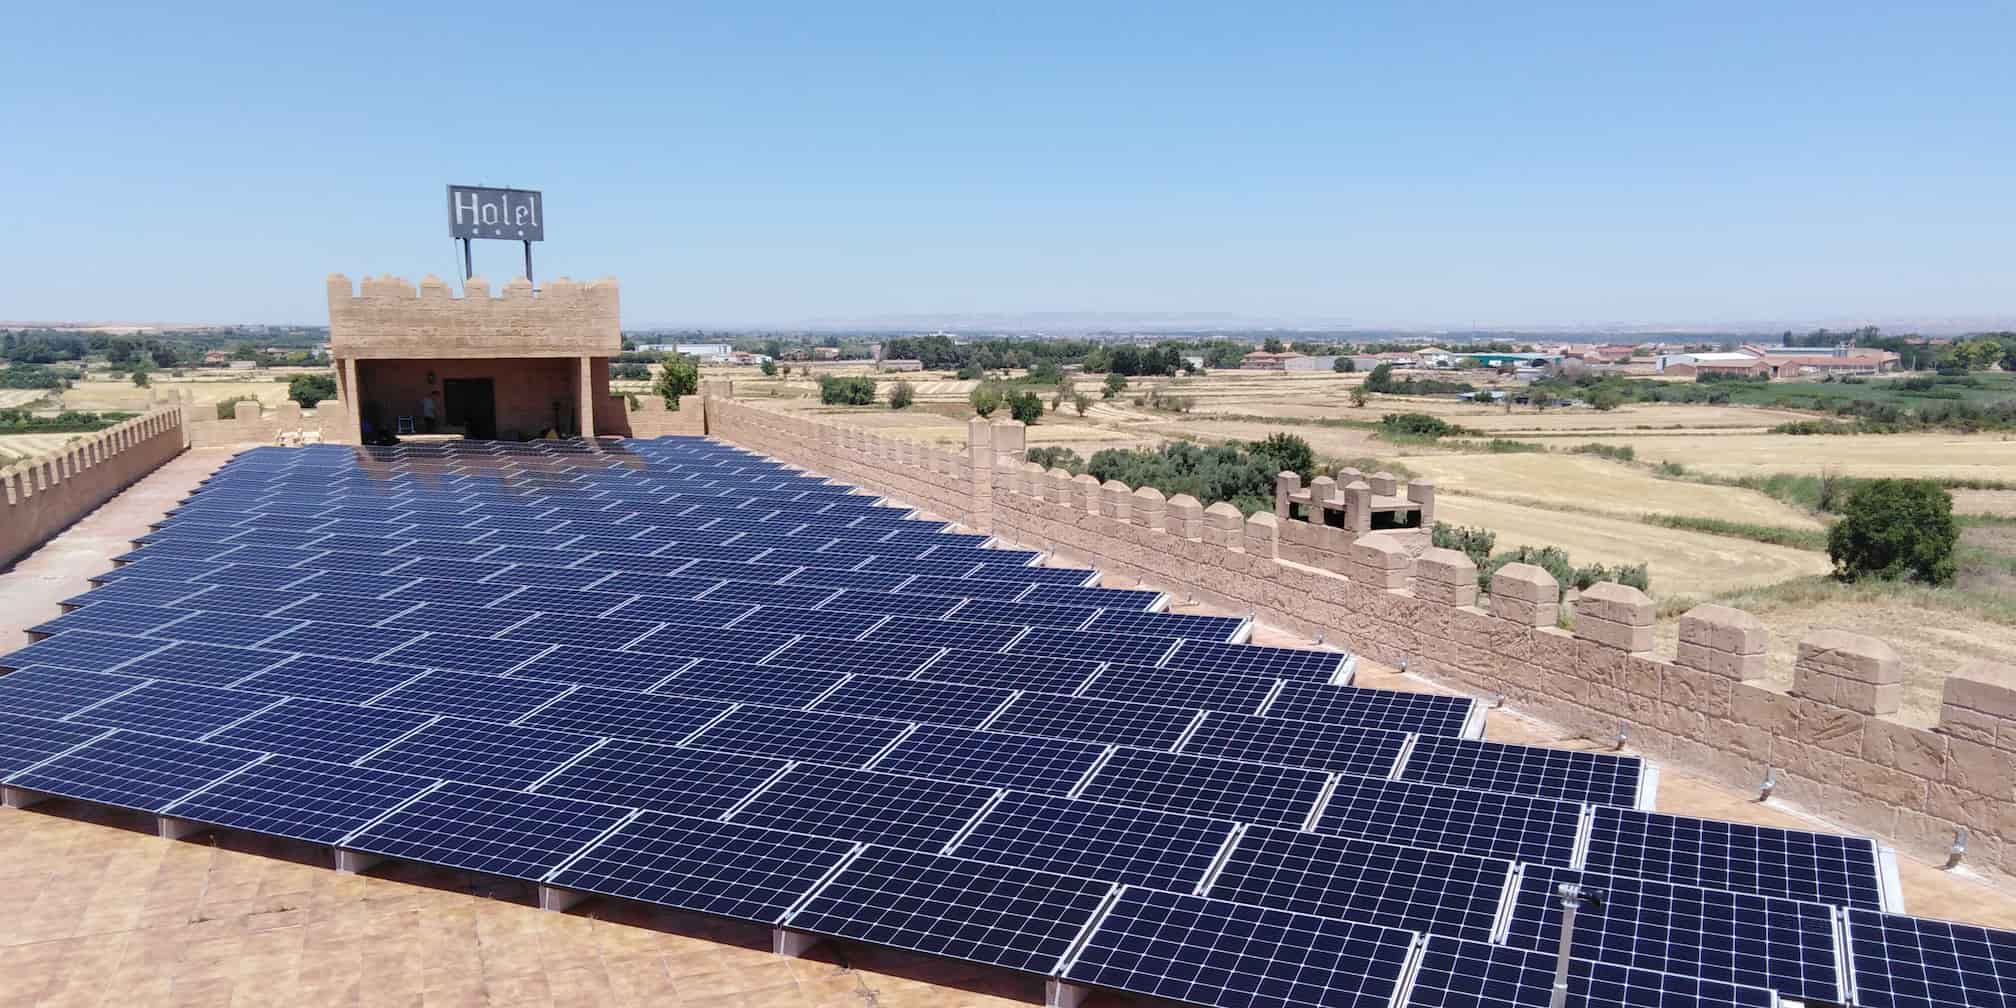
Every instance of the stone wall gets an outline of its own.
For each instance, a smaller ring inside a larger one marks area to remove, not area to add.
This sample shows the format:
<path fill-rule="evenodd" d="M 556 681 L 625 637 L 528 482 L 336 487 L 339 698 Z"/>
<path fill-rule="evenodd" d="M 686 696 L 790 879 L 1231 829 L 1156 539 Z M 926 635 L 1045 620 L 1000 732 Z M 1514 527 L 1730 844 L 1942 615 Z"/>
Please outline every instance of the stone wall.
<path fill-rule="evenodd" d="M 174 403 L 98 432 L 82 435 L 58 451 L 0 468 L 0 569 L 9 566 L 126 488 L 181 453 L 186 447 L 182 405 Z"/>
<path fill-rule="evenodd" d="M 1769 769 L 1777 770 L 1775 797 L 1933 860 L 1944 858 L 1960 826 L 1970 831 L 1968 865 L 2016 874 L 2016 682 L 2007 663 L 1971 667 L 1948 679 L 1942 721 L 1930 730 L 1895 721 L 1904 670 L 1903 658 L 1882 641 L 1838 631 L 1815 632 L 1799 644 L 1794 687 L 1782 692 L 1763 682 L 1769 635 L 1751 614 L 1710 604 L 1681 617 L 1676 655 L 1652 653 L 1653 602 L 1638 590 L 1610 583 L 1593 586 L 1578 599 L 1573 629 L 1560 628 L 1559 585 L 1536 565 L 1508 564 L 1480 593 L 1475 565 L 1459 551 L 1409 547 L 1377 532 L 1339 543 L 1324 528 L 1316 545 L 1291 543 L 1277 514 L 1242 516 L 1232 507 L 1042 468 L 1024 461 L 1022 424 L 972 421 L 965 452 L 927 446 L 717 397 L 707 402 L 711 436 L 873 491 L 1020 545 L 1100 567 L 1104 572 L 1328 641 L 1473 694 L 1500 695 L 1509 706 L 1591 739 L 1610 741 L 1627 725 L 1630 747 L 1741 789 L 1757 789 Z"/>
<path fill-rule="evenodd" d="M 401 358 L 575 356 L 607 356 L 620 352 L 619 291 L 615 280 L 607 278 L 583 284 L 564 278 L 553 280 L 537 291 L 523 276 L 509 281 L 498 297 L 491 297 L 488 281 L 478 276 L 465 282 L 465 296 L 457 298 L 447 283 L 430 275 L 417 286 L 397 276 L 366 277 L 357 291 L 345 275 L 331 274 L 327 280 L 332 354 L 338 358 Z"/>
<path fill-rule="evenodd" d="M 318 441 L 343 444 L 353 430 L 348 421 L 348 412 L 342 400 L 322 400 L 312 412 L 304 411 L 299 404 L 291 401 L 269 408 L 254 400 L 235 402 L 233 419 L 216 420 L 212 407 L 193 405 L 185 395 L 183 410 L 188 419 L 185 426 L 188 444 L 198 447 L 312 443 Z M 354 436 L 347 443 L 355 443 Z"/>
<path fill-rule="evenodd" d="M 680 407 L 676 410 L 667 409 L 662 398 L 652 393 L 639 393 L 637 408 L 626 411 L 627 423 L 632 436 L 642 438 L 681 435 L 697 436 L 706 434 L 706 399 L 700 395 L 680 396 Z M 618 396 L 617 403 L 627 405 L 626 401 Z"/>

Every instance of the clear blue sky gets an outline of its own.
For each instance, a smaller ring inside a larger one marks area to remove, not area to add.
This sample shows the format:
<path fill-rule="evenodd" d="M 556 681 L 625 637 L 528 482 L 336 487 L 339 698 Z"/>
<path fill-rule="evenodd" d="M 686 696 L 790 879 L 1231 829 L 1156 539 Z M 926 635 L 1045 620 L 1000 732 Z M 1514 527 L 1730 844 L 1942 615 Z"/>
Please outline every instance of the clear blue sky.
<path fill-rule="evenodd" d="M 923 4 L 363 4 L 23 5 L 9 11 L 0 111 L 0 317 L 324 322 L 324 274 L 451 272 L 442 187 L 450 181 L 543 188 L 550 218 L 539 273 L 620 277 L 627 324 L 756 322 L 946 311 L 1206 311 L 1359 322 L 1439 324 L 1939 316 L 2016 311 L 2016 9 L 2010 5 L 1607 3 L 1594 5 L 938 3 Z M 478 270 L 497 279 L 518 271 L 516 244 L 479 244 Z"/>

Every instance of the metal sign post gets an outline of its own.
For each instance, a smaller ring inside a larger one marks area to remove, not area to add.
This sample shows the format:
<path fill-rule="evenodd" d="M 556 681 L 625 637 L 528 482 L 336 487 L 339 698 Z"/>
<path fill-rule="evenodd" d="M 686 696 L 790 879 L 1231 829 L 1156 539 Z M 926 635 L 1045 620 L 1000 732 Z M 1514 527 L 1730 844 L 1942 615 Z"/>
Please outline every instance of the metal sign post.
<path fill-rule="evenodd" d="M 452 185 L 447 186 L 451 236 L 462 243 L 464 282 L 473 276 L 472 245 L 473 239 L 518 240 L 523 245 L 526 280 L 533 281 L 532 244 L 544 239 L 544 216 L 543 193 L 534 190 Z"/>

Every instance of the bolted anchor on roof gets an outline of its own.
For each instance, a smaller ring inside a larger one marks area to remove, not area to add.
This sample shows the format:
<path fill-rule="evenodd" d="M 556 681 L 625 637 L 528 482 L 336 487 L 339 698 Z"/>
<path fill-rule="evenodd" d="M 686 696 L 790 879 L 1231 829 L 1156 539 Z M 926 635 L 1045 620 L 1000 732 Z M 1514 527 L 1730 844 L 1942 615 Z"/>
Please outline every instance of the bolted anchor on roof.
<path fill-rule="evenodd" d="M 1958 826 L 1956 830 L 1954 841 L 1949 849 L 1949 856 L 1944 868 L 1950 870 L 1959 868 L 1968 850 L 1969 830 L 1964 826 Z"/>
<path fill-rule="evenodd" d="M 1760 788 L 1758 800 L 1760 803 L 1769 802 L 1778 783 L 1776 768 L 1767 766 Z"/>
<path fill-rule="evenodd" d="M 1625 748 L 1629 738 L 1630 726 L 1628 722 L 1620 722 L 1614 740 L 1614 748 L 1620 752 Z"/>

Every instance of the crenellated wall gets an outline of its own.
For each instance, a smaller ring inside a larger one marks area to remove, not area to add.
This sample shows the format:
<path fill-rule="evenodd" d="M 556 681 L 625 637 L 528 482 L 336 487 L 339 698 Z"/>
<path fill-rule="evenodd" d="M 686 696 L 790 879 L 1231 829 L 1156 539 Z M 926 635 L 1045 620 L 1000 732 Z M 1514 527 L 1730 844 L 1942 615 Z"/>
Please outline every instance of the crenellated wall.
<path fill-rule="evenodd" d="M 195 447 L 281 444 L 320 441 L 340 444 L 352 430 L 345 405 L 340 399 L 322 400 L 312 413 L 305 412 L 299 404 L 290 401 L 268 409 L 257 401 L 247 400 L 234 403 L 232 419 L 216 419 L 210 406 L 195 406 L 185 391 L 183 403 L 188 443 Z"/>
<path fill-rule="evenodd" d="M 0 569 L 6 568 L 184 450 L 187 445 L 181 404 L 161 407 L 98 432 L 82 435 L 57 451 L 0 468 Z"/>
<path fill-rule="evenodd" d="M 1970 830 L 1968 864 L 2016 875 L 2016 674 L 2007 663 L 1973 665 L 1948 679 L 1941 723 L 1931 730 L 1896 722 L 1905 660 L 1882 641 L 1837 630 L 1811 633 L 1799 645 L 1792 690 L 1777 690 L 1763 681 L 1769 635 L 1753 615 L 1723 606 L 1701 605 L 1681 617 L 1676 655 L 1653 654 L 1654 603 L 1639 590 L 1606 582 L 1579 595 L 1571 629 L 1560 628 L 1560 588 L 1544 569 L 1508 564 L 1479 592 L 1476 566 L 1460 551 L 1417 547 L 1405 537 L 1375 532 L 1351 537 L 1339 529 L 1175 497 L 1026 463 L 1022 424 L 972 421 L 963 454 L 719 397 L 706 404 L 711 435 L 1017 543 L 1283 627 L 1348 646 L 1358 653 L 1473 693 L 1501 695 L 1510 706 L 1589 738 L 1609 741 L 1627 724 L 1630 747 L 1741 789 L 1756 790 L 1769 768 L 1777 770 L 1776 797 L 1929 858 L 1944 859 L 1959 826 Z"/>
<path fill-rule="evenodd" d="M 332 354 L 338 358 L 437 358 L 448 357 L 607 356 L 620 352 L 619 291 L 616 280 L 606 278 L 584 284 L 560 277 L 537 289 L 522 276 L 506 283 L 499 297 L 491 297 L 488 281 L 478 276 L 465 282 L 465 296 L 457 298 L 446 282 L 428 275 L 417 286 L 399 277 L 365 277 L 357 290 L 343 274 L 331 274 L 327 280 Z"/>

